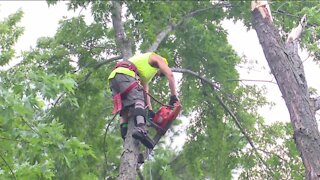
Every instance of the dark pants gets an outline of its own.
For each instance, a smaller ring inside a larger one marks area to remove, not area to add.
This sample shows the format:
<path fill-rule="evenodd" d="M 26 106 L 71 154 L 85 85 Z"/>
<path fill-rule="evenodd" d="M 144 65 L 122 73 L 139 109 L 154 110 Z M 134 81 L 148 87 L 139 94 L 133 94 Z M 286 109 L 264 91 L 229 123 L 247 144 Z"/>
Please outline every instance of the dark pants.
<path fill-rule="evenodd" d="M 135 104 L 136 107 L 137 105 L 143 108 L 144 108 L 145 104 L 145 101 L 143 87 L 139 86 L 130 91 L 125 97 L 122 97 L 122 111 L 127 108 Z M 112 80 L 111 78 L 110 85 L 110 86 L 112 93 L 113 96 L 119 93 L 121 93 L 125 91 L 136 79 L 130 76 L 123 74 L 119 73 L 118 72 Z M 121 111 L 120 114 L 121 116 Z"/>

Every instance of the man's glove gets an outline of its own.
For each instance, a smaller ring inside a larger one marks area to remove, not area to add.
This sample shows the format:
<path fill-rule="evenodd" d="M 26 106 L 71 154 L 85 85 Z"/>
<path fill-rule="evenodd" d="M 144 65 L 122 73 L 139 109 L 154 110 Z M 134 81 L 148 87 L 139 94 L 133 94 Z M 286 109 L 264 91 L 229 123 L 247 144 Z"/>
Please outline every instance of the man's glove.
<path fill-rule="evenodd" d="M 153 119 L 155 115 L 155 112 L 154 111 L 149 109 L 148 112 L 148 117 L 151 119 Z"/>
<path fill-rule="evenodd" d="M 169 105 L 173 106 L 178 100 L 179 99 L 175 96 L 177 95 L 172 95 L 174 96 L 170 96 L 170 98 Z"/>

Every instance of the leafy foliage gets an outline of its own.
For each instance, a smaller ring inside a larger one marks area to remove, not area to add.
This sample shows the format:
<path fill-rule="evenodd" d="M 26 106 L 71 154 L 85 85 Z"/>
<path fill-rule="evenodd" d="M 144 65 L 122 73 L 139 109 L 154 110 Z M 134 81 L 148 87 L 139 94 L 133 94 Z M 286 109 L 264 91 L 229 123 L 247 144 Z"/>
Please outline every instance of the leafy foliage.
<path fill-rule="evenodd" d="M 23 32 L 23 28 L 17 25 L 17 24 L 21 19 L 23 15 L 23 13 L 21 10 L 11 15 L 2 22 L 0 24 L 0 66 L 6 65 L 10 60 L 14 57 L 15 53 L 13 46 L 17 41 Z"/>
<path fill-rule="evenodd" d="M 131 41 L 136 42 L 133 46 L 133 52 L 144 52 L 156 39 L 158 34 L 171 25 L 172 30 L 161 42 L 157 52 L 167 58 L 171 66 L 188 69 L 213 82 L 216 86 L 184 73 L 179 81 L 179 97 L 183 105 L 183 115 L 187 117 L 188 125 L 186 141 L 181 151 L 175 151 L 165 143 L 160 143 L 155 151 L 154 157 L 148 160 L 142 169 L 145 178 L 149 178 L 149 170 L 152 169 L 151 176 L 160 179 L 231 179 L 235 170 L 241 170 L 240 179 L 295 179 L 302 179 L 303 167 L 291 137 L 292 131 L 288 124 L 265 125 L 257 110 L 261 106 L 268 104 L 263 91 L 254 86 L 242 86 L 236 81 L 231 81 L 240 78 L 235 66 L 240 63 L 240 58 L 227 42 L 227 33 L 220 23 L 226 18 L 243 21 L 250 29 L 250 21 L 249 1 L 230 1 L 231 7 L 214 6 L 210 1 L 148 1 L 144 2 L 122 1 L 125 8 L 124 28 Z M 80 8 L 90 8 L 95 21 L 90 24 L 86 23 L 83 16 L 62 19 L 54 37 L 39 37 L 36 46 L 21 55 L 23 60 L 11 69 L 0 72 L 0 154 L 3 163 L 0 168 L 0 179 L 8 179 L 14 176 L 19 179 L 116 179 L 119 169 L 122 141 L 119 135 L 118 122 L 112 123 L 103 142 L 106 124 L 111 118 L 110 113 L 112 108 L 111 95 L 108 85 L 107 76 L 113 68 L 113 63 L 107 63 L 102 66 L 96 66 L 109 58 L 119 54 L 119 49 L 115 46 L 114 31 L 111 24 L 111 5 L 109 1 L 72 1 L 68 4 L 70 10 Z M 0 46 L 1 50 L 0 61 L 1 67 L 15 58 L 13 46 L 24 29 L 17 25 L 23 14 L 19 11 L 0 23 Z M 299 8 L 299 13 L 307 13 L 310 18 L 310 24 L 318 23 L 315 5 L 310 2 L 299 3 L 287 2 L 288 6 L 281 6 L 281 2 L 275 1 L 272 6 L 285 8 L 288 13 Z M 319 28 L 310 25 L 302 42 L 316 57 L 318 52 L 317 40 L 311 38 L 319 33 Z M 252 140 L 265 163 L 264 164 L 250 146 L 235 121 L 221 105 L 217 97 L 221 98 L 237 117 L 242 127 Z M 168 100 L 167 80 L 155 79 L 152 83 L 151 93 L 162 101 Z M 274 18 L 277 25 L 290 28 L 293 26 L 293 19 L 282 14 L 275 14 Z M 59 1 L 48 1 L 48 5 L 55 5 Z M 173 131 L 173 139 L 179 133 Z"/>

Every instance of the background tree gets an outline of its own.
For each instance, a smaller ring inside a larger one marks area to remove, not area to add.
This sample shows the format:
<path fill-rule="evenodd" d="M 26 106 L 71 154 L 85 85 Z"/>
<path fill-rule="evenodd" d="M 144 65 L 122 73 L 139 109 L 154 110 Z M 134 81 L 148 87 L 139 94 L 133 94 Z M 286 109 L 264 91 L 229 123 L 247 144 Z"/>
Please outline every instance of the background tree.
<path fill-rule="evenodd" d="M 320 176 L 320 136 L 318 126 L 316 121 L 314 103 L 310 96 L 302 62 L 298 54 L 298 41 L 303 29 L 307 24 L 306 16 L 302 17 L 297 27 L 290 32 L 285 43 L 284 44 L 279 34 L 279 33 L 273 25 L 270 17 L 264 15 L 263 10 L 266 7 L 259 7 L 255 6 L 253 12 L 253 25 L 256 30 L 265 55 L 271 70 L 275 77 L 290 114 L 290 118 L 294 129 L 294 137 L 297 147 L 300 152 L 305 168 L 305 173 L 306 179 L 318 179 Z"/>

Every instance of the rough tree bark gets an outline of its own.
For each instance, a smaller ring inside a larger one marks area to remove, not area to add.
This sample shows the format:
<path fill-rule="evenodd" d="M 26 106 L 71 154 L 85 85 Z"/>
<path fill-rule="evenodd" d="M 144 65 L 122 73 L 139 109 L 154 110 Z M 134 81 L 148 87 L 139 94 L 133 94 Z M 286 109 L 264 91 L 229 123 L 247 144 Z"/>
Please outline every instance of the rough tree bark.
<path fill-rule="evenodd" d="M 307 84 L 304 73 L 303 64 L 298 54 L 297 40 L 286 42 L 288 43 L 283 42 L 277 30 L 269 19 L 263 17 L 259 8 L 254 8 L 252 12 L 252 21 L 254 29 L 255 29 L 272 73 L 274 75 L 287 107 L 294 130 L 294 139 L 297 147 L 300 152 L 305 168 L 305 177 L 309 180 L 316 180 L 320 179 L 320 136 L 314 112 L 314 104 L 310 98 Z"/>
<path fill-rule="evenodd" d="M 118 179 L 121 180 L 135 180 L 137 176 L 138 175 L 136 170 L 138 162 L 137 164 L 137 162 L 139 151 L 139 146 L 138 141 L 133 138 L 132 135 L 132 131 L 134 127 L 133 119 L 129 119 L 129 122 L 127 136 L 124 143 L 123 154 L 122 152 L 121 159 L 119 175 Z"/>
<path fill-rule="evenodd" d="M 112 17 L 112 23 L 115 30 L 115 36 L 117 45 L 120 49 L 122 56 L 124 60 L 128 60 L 128 58 L 132 56 L 132 47 L 130 39 L 126 36 L 122 19 L 122 7 L 119 1 L 112 1 L 112 14 L 111 19 Z"/>

